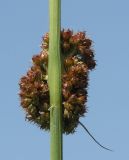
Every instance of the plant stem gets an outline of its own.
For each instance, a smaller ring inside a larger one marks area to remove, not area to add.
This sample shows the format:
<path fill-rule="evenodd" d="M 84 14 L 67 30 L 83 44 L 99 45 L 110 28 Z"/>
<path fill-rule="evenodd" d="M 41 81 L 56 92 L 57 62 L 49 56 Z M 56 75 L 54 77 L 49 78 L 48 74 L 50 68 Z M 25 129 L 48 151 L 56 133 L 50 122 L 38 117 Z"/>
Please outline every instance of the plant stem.
<path fill-rule="evenodd" d="M 49 12 L 50 20 L 49 39 L 49 52 L 48 71 L 48 80 L 50 96 L 50 140 L 51 160 L 62 160 L 62 114 L 61 91 L 61 64 L 60 45 L 60 41 L 61 19 L 61 0 L 49 0 Z"/>

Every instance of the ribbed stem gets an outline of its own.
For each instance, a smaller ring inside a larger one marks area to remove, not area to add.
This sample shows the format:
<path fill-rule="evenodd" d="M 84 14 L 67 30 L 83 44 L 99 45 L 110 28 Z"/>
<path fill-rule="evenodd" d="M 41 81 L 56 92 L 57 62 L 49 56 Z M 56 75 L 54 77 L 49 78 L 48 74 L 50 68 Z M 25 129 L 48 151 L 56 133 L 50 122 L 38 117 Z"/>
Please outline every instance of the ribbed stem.
<path fill-rule="evenodd" d="M 51 160 L 62 160 L 62 114 L 61 95 L 61 65 L 60 46 L 60 39 L 61 13 L 61 0 L 49 0 L 49 13 L 50 19 L 49 40 L 49 53 L 48 72 L 48 80 L 50 95 L 50 140 Z"/>

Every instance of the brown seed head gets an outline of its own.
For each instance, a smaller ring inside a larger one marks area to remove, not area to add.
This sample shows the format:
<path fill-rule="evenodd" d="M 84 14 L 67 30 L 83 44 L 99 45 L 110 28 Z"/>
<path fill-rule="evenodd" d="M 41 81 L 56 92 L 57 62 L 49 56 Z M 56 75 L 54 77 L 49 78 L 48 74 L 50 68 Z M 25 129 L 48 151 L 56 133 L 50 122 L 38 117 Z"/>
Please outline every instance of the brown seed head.
<path fill-rule="evenodd" d="M 66 30 L 61 30 L 61 51 L 63 55 L 63 61 L 64 70 L 62 73 L 62 95 L 63 129 L 63 133 L 69 134 L 74 133 L 77 126 L 79 122 L 79 118 L 84 116 L 87 111 L 86 103 L 87 99 L 87 94 L 88 78 L 89 70 L 95 68 L 96 63 L 94 59 L 94 54 L 91 48 L 92 41 L 87 37 L 85 32 L 74 33 L 70 29 Z M 42 44 L 41 46 L 42 50 L 39 54 L 32 57 L 33 64 L 25 76 L 22 77 L 19 84 L 20 86 L 20 91 L 19 95 L 21 100 L 21 105 L 26 113 L 26 119 L 37 124 L 41 129 L 50 130 L 50 113 L 49 108 L 50 108 L 48 80 L 47 70 L 48 66 L 48 58 L 49 36 L 48 32 L 43 38 Z"/>

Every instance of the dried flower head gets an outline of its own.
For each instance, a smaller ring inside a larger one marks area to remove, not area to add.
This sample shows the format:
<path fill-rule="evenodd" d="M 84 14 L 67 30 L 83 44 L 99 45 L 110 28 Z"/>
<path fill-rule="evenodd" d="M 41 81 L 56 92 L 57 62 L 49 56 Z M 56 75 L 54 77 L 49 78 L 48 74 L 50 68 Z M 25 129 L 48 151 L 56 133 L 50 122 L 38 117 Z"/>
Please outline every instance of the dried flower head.
<path fill-rule="evenodd" d="M 86 105 L 87 99 L 87 95 L 88 77 L 89 71 L 95 68 L 96 63 L 94 59 L 94 54 L 91 48 L 92 41 L 86 36 L 85 32 L 81 32 L 74 34 L 72 30 L 61 30 L 61 54 L 63 58 L 62 89 L 62 96 L 63 118 L 63 133 L 69 134 L 74 133 L 77 126 L 79 122 L 79 118 L 83 116 L 87 111 Z M 26 113 L 26 119 L 35 123 L 42 129 L 49 130 L 50 128 L 50 109 L 49 111 L 50 105 L 49 99 L 48 76 L 47 72 L 48 66 L 48 59 L 49 37 L 48 32 L 43 38 L 40 54 L 36 55 L 32 57 L 33 64 L 25 76 L 22 77 L 19 84 L 20 86 L 20 93 L 19 93 L 21 101 L 21 105 L 24 109 Z"/>

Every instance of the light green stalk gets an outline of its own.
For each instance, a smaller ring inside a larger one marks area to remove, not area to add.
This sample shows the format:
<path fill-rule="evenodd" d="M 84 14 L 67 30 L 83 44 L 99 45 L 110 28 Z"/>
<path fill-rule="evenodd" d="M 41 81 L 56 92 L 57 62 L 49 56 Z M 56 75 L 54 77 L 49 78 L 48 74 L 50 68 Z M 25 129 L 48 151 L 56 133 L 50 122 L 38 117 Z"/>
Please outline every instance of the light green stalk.
<path fill-rule="evenodd" d="M 61 13 L 61 0 L 49 0 L 49 9 L 50 17 L 49 21 L 50 25 L 49 34 L 49 53 L 48 72 L 48 80 L 50 95 L 50 144 L 51 156 L 51 160 L 62 160 L 62 116 L 61 89 L 61 64 L 60 45 L 60 39 Z"/>

